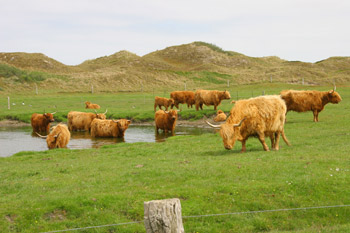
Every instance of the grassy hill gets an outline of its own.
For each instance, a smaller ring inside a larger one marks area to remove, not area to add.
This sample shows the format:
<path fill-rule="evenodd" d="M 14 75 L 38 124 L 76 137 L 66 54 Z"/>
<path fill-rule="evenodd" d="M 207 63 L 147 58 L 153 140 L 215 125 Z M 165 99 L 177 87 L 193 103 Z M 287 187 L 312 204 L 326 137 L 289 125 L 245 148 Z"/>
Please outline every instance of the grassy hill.
<path fill-rule="evenodd" d="M 350 57 L 334 57 L 314 63 L 308 63 L 297 61 L 288 61 L 275 57 L 265 57 L 257 58 L 230 51 L 226 51 L 214 45 L 202 42 L 193 42 L 193 43 L 169 47 L 146 55 L 142 57 L 127 51 L 121 51 L 114 54 L 86 61 L 76 66 L 67 66 L 40 53 L 0 53 L 0 62 L 2 71 L 0 75 L 0 91 L 4 92 L 23 91 L 29 91 L 33 89 L 32 83 L 36 82 L 40 90 L 50 92 L 89 92 L 92 84 L 95 92 L 142 91 L 162 90 L 167 91 L 178 89 L 184 89 L 185 85 L 188 90 L 200 88 L 217 88 L 221 89 L 227 87 L 228 83 L 231 85 L 270 82 L 292 83 L 299 84 L 304 80 L 304 84 L 315 85 L 332 85 L 334 80 L 338 84 L 348 84 L 350 80 Z M 34 72 L 43 72 L 45 78 L 21 78 L 20 72 L 28 74 Z M 17 69 L 16 73 L 11 71 Z"/>

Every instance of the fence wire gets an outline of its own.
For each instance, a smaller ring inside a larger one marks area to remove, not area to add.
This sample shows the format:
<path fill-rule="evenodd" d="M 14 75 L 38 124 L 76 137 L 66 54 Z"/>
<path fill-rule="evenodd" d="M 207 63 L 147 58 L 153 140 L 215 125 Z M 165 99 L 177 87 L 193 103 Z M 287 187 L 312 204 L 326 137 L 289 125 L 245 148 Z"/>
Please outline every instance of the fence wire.
<path fill-rule="evenodd" d="M 249 214 L 263 213 L 272 212 L 295 211 L 302 210 L 323 209 L 336 208 L 346 207 L 350 207 L 350 205 L 335 205 L 331 206 L 323 206 L 309 207 L 293 208 L 289 208 L 269 210 L 262 210 L 250 211 L 236 212 L 228 213 L 210 214 L 202 215 L 186 216 L 182 216 L 183 219 L 190 218 L 215 217 L 214 216 L 236 215 Z M 40 232 L 43 233 L 51 233 L 64 232 L 82 230 L 97 228 L 126 225 L 135 224 L 145 222 L 143 221 L 136 221 L 132 222 L 122 223 L 111 224 L 96 226 L 83 227 L 79 228 L 75 228 L 63 230 L 50 231 L 46 232 Z"/>

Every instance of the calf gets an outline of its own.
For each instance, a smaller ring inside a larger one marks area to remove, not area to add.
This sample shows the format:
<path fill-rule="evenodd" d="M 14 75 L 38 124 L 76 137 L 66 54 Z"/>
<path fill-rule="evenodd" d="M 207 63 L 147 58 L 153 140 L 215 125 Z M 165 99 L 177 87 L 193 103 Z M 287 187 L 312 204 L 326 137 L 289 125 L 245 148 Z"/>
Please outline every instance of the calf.
<path fill-rule="evenodd" d="M 221 110 L 218 110 L 217 113 L 216 117 L 214 119 L 215 122 L 218 122 L 225 121 L 227 118 L 226 114 Z"/>
<path fill-rule="evenodd" d="M 94 104 L 88 101 L 85 102 L 86 106 L 85 108 L 88 109 L 100 109 L 100 106 L 98 104 Z"/>
<path fill-rule="evenodd" d="M 158 105 L 159 109 L 162 109 L 161 106 L 164 106 L 167 112 L 168 108 L 168 107 L 172 106 L 174 104 L 174 100 L 170 98 L 171 99 L 163 98 L 165 97 L 160 97 L 156 96 L 155 99 L 154 107 L 154 111 L 156 111 L 156 108 Z"/>

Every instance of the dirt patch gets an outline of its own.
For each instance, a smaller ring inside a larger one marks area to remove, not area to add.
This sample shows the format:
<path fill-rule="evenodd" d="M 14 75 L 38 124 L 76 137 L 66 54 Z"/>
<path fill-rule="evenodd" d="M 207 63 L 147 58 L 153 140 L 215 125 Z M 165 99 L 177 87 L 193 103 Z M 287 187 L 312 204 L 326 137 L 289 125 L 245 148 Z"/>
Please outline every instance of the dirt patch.
<path fill-rule="evenodd" d="M 0 123 L 0 127 L 17 127 L 30 126 L 30 124 L 28 123 L 23 122 L 14 120 L 1 120 Z"/>
<path fill-rule="evenodd" d="M 67 212 L 64 210 L 54 210 L 53 212 L 49 213 L 46 214 L 45 217 L 50 220 L 57 221 L 61 221 L 66 219 Z"/>

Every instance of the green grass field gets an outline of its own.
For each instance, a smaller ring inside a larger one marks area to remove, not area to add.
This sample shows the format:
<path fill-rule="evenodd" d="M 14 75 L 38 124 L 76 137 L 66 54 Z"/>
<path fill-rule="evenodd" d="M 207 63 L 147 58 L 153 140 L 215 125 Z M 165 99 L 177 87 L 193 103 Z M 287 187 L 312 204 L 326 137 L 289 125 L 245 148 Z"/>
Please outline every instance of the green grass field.
<path fill-rule="evenodd" d="M 241 146 L 238 141 L 232 151 L 224 150 L 220 134 L 206 134 L 198 136 L 177 136 L 168 138 L 165 143 L 137 143 L 131 144 L 121 143 L 96 149 L 76 150 L 60 149 L 41 152 L 22 152 L 7 158 L 0 158 L 0 232 L 41 232 L 137 221 L 143 221 L 143 201 L 171 198 L 180 198 L 183 217 L 192 216 L 251 211 L 323 206 L 344 205 L 350 204 L 349 113 L 350 88 L 338 86 L 337 90 L 344 100 L 338 105 L 328 104 L 320 114 L 318 123 L 312 122 L 312 113 L 288 113 L 284 132 L 293 146 L 287 147 L 281 139 L 280 151 L 264 152 L 258 139 L 252 138 L 247 141 L 247 153 L 240 153 Z M 183 218 L 185 232 L 350 232 L 349 218 L 350 207 L 332 208 L 190 218 Z M 64 121 L 68 110 L 84 110 L 83 101 L 88 100 L 100 104 L 103 110 L 108 107 L 108 117 L 127 117 L 139 122 L 153 119 L 153 95 L 168 96 L 168 93 L 133 93 L 99 94 L 84 94 L 20 95 L 10 97 L 15 104 L 7 111 L 7 97 L 2 95 L 0 103 L 1 109 L 0 118 L 18 119 L 28 122 L 32 113 L 36 111 L 58 111 L 58 119 Z M 232 99 L 245 98 L 262 94 L 277 94 L 283 89 L 302 89 L 306 87 L 274 84 L 261 86 L 249 85 L 230 88 Z M 145 232 L 143 223 L 88 229 L 79 232 Z M 201 113 L 183 106 L 183 118 L 198 118 L 205 114 L 213 113 L 212 106 Z M 227 100 L 219 107 L 227 112 L 232 106 Z M 308 89 L 328 90 L 328 87 L 313 87 Z"/>

